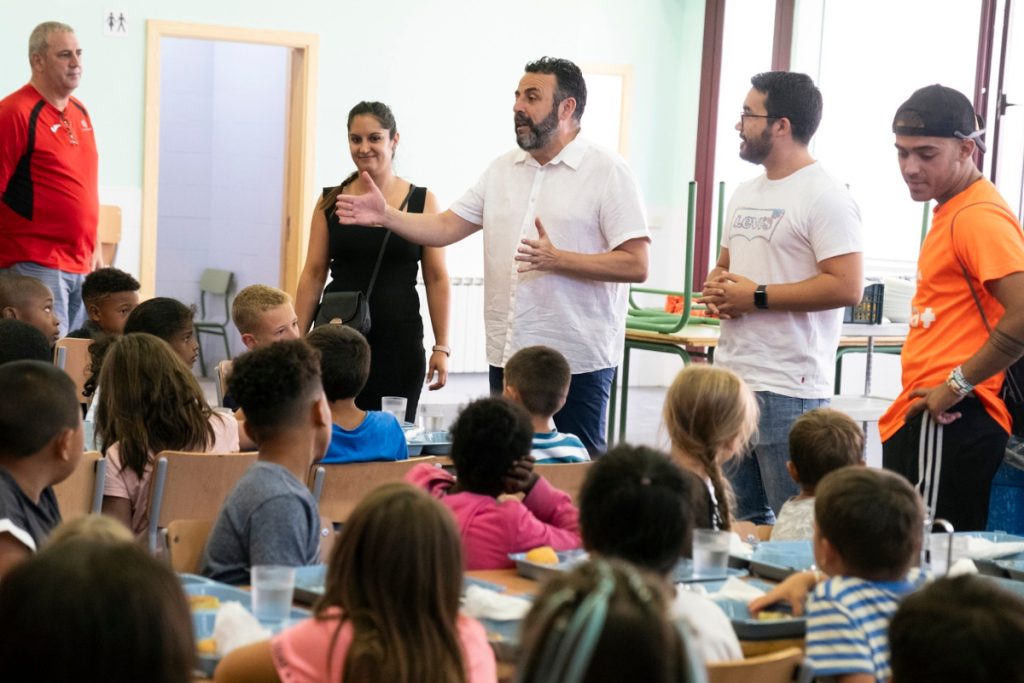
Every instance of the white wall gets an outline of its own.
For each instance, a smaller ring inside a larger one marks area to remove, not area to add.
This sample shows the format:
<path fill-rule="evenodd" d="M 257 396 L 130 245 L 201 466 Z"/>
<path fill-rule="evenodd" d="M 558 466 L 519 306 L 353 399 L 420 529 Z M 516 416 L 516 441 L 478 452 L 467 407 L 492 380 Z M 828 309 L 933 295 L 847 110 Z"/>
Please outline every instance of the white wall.
<path fill-rule="evenodd" d="M 162 47 L 159 228 L 158 232 L 157 295 L 177 298 L 187 303 L 198 303 L 200 274 L 207 267 L 235 272 L 235 291 L 253 282 L 280 286 L 280 254 L 287 84 L 287 51 L 279 47 L 164 38 Z M 222 347 L 216 339 L 205 336 L 208 362 L 221 356 L 211 353 Z M 215 299 L 208 318 L 224 319 L 221 299 Z M 237 334 L 230 335 L 235 353 L 243 349 Z"/>

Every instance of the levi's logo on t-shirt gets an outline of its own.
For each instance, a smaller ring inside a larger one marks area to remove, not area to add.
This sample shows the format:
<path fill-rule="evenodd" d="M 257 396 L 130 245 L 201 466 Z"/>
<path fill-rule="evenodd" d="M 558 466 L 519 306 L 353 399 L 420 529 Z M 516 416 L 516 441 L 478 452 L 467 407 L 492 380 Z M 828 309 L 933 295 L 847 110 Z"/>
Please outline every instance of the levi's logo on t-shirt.
<path fill-rule="evenodd" d="M 741 236 L 750 241 L 758 237 L 770 242 L 775 231 L 785 214 L 785 209 L 767 209 L 748 207 L 740 207 L 734 213 L 729 236 Z"/>

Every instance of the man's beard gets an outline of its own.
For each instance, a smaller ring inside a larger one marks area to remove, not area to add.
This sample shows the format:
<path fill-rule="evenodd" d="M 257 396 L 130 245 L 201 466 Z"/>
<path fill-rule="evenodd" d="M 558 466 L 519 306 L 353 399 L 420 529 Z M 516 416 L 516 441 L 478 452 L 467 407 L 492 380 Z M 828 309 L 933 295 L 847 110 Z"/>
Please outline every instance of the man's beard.
<path fill-rule="evenodd" d="M 773 147 L 769 130 L 766 128 L 761 135 L 754 138 L 745 138 L 740 149 L 740 158 L 745 160 L 754 164 L 759 164 L 763 162 L 771 152 Z"/>
<path fill-rule="evenodd" d="M 526 126 L 530 129 L 524 133 L 517 132 L 516 139 L 521 149 L 528 151 L 542 148 L 553 138 L 558 128 L 558 106 L 555 102 L 548 116 L 536 124 L 525 114 L 515 114 L 515 127 Z"/>

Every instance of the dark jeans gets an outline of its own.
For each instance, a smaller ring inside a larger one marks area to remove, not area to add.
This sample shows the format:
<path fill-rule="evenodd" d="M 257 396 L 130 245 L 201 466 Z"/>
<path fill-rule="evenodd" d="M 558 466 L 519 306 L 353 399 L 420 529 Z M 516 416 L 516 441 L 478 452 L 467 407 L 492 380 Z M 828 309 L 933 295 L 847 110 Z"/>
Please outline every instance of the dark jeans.
<path fill-rule="evenodd" d="M 573 374 L 566 402 L 562 409 L 553 416 L 557 431 L 573 434 L 580 438 L 592 458 L 602 455 L 607 448 L 606 435 L 606 419 L 611 383 L 616 368 L 607 368 L 587 373 Z M 501 395 L 503 388 L 503 367 L 489 366 L 489 382 L 492 395 Z"/>
<path fill-rule="evenodd" d="M 777 515 L 785 501 L 799 492 L 799 488 L 789 475 L 786 466 L 789 456 L 788 435 L 793 422 L 802 414 L 812 409 L 829 405 L 829 399 L 807 399 L 785 396 L 771 392 L 756 392 L 760 410 L 757 441 L 750 453 L 738 455 L 724 467 L 724 471 L 734 490 L 737 505 L 734 516 L 737 520 L 750 521 L 756 524 L 774 524 Z"/>

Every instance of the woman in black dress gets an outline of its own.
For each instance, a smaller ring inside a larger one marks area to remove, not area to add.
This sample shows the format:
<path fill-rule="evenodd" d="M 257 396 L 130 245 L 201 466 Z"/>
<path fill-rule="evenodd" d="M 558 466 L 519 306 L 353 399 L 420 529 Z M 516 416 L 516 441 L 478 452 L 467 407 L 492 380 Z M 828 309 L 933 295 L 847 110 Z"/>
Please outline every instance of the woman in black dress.
<path fill-rule="evenodd" d="M 378 276 L 369 300 L 371 328 L 367 338 L 372 350 L 369 380 L 355 402 L 363 410 L 381 410 L 381 396 L 405 396 L 408 401 L 406 421 L 414 421 L 424 376 L 429 382 L 432 391 L 446 385 L 449 350 L 448 342 L 449 284 L 443 248 L 420 247 L 392 233 L 385 248 Z M 395 175 L 392 163 L 399 136 L 392 111 L 380 102 L 360 102 L 348 115 L 348 136 L 350 152 L 357 169 L 337 187 L 325 189 L 313 215 L 307 258 L 300 279 L 295 303 L 301 331 L 310 330 L 329 270 L 332 279 L 325 291 L 367 291 L 380 248 L 387 231 L 377 227 L 341 226 L 335 214 L 335 202 L 339 193 L 361 195 L 367 190 L 359 173 L 367 172 L 385 197 L 388 204 L 397 208 L 407 201 L 405 211 L 435 213 L 439 210 L 434 194 Z M 435 344 L 427 366 L 423 341 L 423 324 L 416 287 L 417 264 L 421 262 Z"/>

